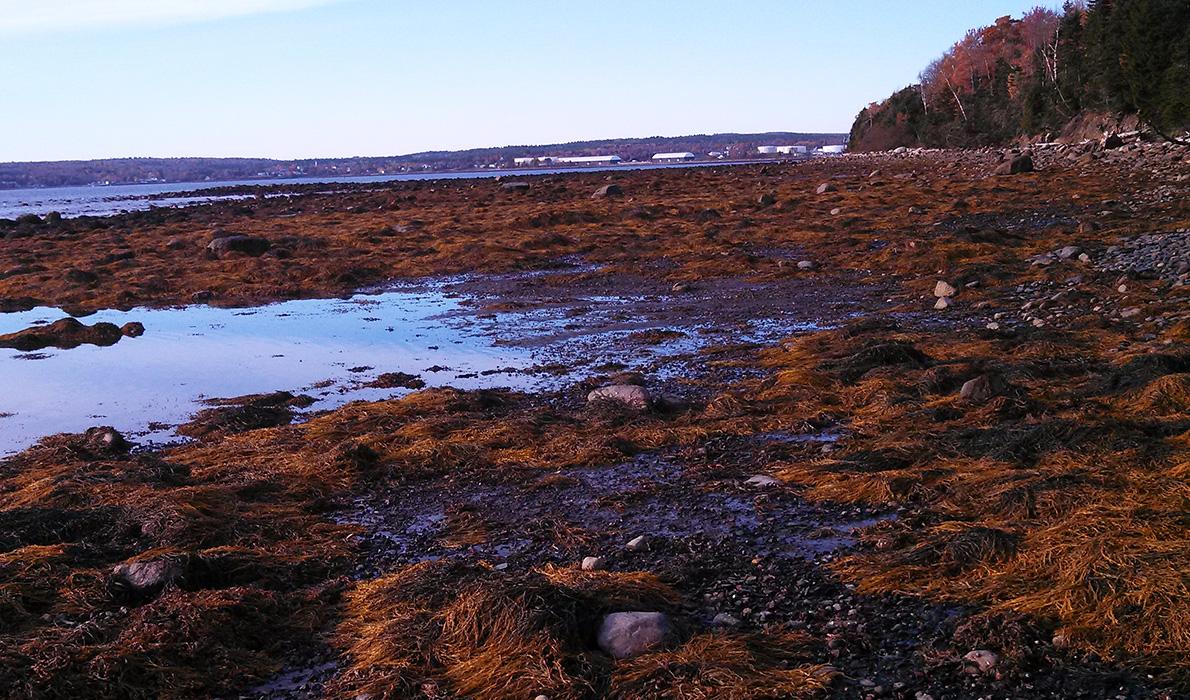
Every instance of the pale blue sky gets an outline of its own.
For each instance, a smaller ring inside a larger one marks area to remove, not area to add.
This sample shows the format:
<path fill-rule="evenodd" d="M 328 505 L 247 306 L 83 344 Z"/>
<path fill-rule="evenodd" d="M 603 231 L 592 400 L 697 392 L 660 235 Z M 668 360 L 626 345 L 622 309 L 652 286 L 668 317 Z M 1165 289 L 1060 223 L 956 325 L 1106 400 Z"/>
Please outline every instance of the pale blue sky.
<path fill-rule="evenodd" d="M 244 156 L 284 158 L 398 154 L 426 150 L 620 137 L 737 131 L 847 131 L 859 108 L 913 81 L 920 70 L 970 28 L 1047 3 L 1034 0 L 817 0 L 600 0 L 0 0 L 0 161 L 140 156 Z"/>

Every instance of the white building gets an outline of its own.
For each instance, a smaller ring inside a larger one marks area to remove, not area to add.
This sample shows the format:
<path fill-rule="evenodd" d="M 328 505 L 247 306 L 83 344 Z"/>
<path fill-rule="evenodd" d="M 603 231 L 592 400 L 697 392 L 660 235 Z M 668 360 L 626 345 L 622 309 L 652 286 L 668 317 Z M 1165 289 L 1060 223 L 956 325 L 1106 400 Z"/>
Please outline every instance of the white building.
<path fill-rule="evenodd" d="M 788 146 L 780 146 L 776 147 L 778 153 L 790 155 L 805 155 L 808 151 L 807 146 L 795 145 L 790 145 Z"/>
<path fill-rule="evenodd" d="M 652 156 L 652 161 L 686 161 L 695 159 L 695 154 L 691 152 L 673 152 L 671 153 L 657 153 Z"/>
<path fill-rule="evenodd" d="M 577 156 L 573 157 L 553 156 L 529 157 L 513 158 L 514 166 L 530 166 L 563 164 L 586 165 L 613 164 L 621 162 L 622 158 L 616 154 L 608 156 Z"/>
<path fill-rule="evenodd" d="M 821 154 L 834 155 L 845 153 L 846 148 L 846 144 L 836 144 L 832 145 L 824 145 L 816 151 Z"/>
<path fill-rule="evenodd" d="M 758 153 L 763 154 L 775 154 L 779 152 L 779 147 L 775 146 L 758 146 L 757 149 Z"/>

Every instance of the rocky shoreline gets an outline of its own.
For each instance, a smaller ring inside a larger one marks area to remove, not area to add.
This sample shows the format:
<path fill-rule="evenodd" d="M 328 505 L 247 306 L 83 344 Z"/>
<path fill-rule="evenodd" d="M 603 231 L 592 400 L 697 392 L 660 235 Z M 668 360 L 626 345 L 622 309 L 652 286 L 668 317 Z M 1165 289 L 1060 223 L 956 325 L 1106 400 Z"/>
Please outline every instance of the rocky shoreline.
<path fill-rule="evenodd" d="M 416 376 L 392 374 L 384 382 L 415 391 L 397 400 L 353 403 L 290 425 L 294 395 L 252 396 L 204 411 L 186 445 L 150 450 L 128 445 L 115 427 L 49 438 L 0 465 L 0 680 L 18 698 L 100 691 L 111 696 L 258 697 L 817 697 L 914 699 L 1013 697 L 1175 698 L 1189 686 L 1187 466 L 1190 462 L 1190 291 L 1182 264 L 1190 219 L 1190 158 L 1183 150 L 1138 139 L 1112 148 L 1040 145 L 1026 151 L 896 152 L 799 164 L 539 177 L 511 190 L 496 182 L 395 183 L 358 192 L 281 197 L 0 229 L 0 307 L 52 305 L 79 311 L 199 302 L 223 305 L 338 294 L 391 279 L 454 274 L 491 309 L 564 309 L 578 325 L 590 320 L 578 299 L 611 293 L 629 300 L 619 313 L 634 324 L 607 352 L 629 358 L 707 328 L 726 340 L 695 352 L 660 355 L 643 372 L 609 361 L 554 391 L 415 389 Z M 784 306 L 819 310 L 823 323 L 775 343 L 748 341 L 746 324 Z M 589 357 L 558 356 L 552 371 L 566 378 Z"/>

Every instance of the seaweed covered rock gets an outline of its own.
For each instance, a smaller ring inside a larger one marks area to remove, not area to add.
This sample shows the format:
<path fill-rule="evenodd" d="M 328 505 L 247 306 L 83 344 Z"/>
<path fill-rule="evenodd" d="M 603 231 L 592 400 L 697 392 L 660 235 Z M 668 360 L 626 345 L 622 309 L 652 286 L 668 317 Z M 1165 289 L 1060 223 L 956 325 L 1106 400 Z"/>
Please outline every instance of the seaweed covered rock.
<path fill-rule="evenodd" d="M 33 351 L 53 347 L 64 349 L 70 349 L 85 344 L 104 346 L 114 345 L 123 335 L 120 328 L 111 323 L 101 322 L 88 326 L 72 317 L 67 317 L 44 326 L 37 326 L 0 336 L 0 346 L 25 351 Z"/>
<path fill-rule="evenodd" d="M 206 245 L 206 250 L 211 257 L 222 258 L 238 253 L 254 257 L 262 255 L 270 249 L 271 245 L 269 241 L 262 237 L 243 235 L 227 235 L 214 238 Z"/>
<path fill-rule="evenodd" d="M 272 393 L 251 395 L 234 398 L 209 401 L 214 407 L 199 411 L 191 421 L 177 428 L 179 434 L 197 438 L 211 435 L 236 433 L 288 424 L 293 420 L 294 409 L 309 406 L 313 401 L 311 397 L 281 391 Z"/>
<path fill-rule="evenodd" d="M 108 583 L 109 589 L 115 597 L 137 600 L 144 600 L 156 596 L 168 585 L 181 576 L 183 572 L 182 562 L 174 557 L 158 558 L 121 564 L 114 568 Z"/>

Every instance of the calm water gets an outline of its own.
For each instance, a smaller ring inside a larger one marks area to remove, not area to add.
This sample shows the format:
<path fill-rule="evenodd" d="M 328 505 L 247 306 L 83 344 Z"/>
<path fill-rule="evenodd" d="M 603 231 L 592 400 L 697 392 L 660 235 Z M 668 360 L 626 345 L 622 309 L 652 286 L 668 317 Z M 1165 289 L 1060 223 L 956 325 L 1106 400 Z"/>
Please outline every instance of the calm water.
<path fill-rule="evenodd" d="M 234 196 L 211 196 L 161 197 L 170 193 L 195 192 L 202 190 L 235 186 L 268 186 L 294 184 L 387 182 L 417 180 L 442 180 L 524 176 L 576 172 L 596 172 L 608 170 L 628 170 L 699 167 L 768 162 L 754 160 L 741 162 L 722 161 L 669 164 L 636 164 L 583 168 L 521 169 L 439 173 L 406 173 L 390 175 L 346 177 L 261 179 L 192 183 L 169 183 L 0 190 L 0 218 L 14 218 L 29 213 L 41 215 L 54 211 L 68 217 L 87 215 L 102 216 L 157 207 L 181 206 L 211 201 L 238 198 Z"/>
<path fill-rule="evenodd" d="M 204 306 L 100 312 L 82 319 L 85 323 L 141 321 L 147 331 L 139 338 L 124 338 L 111 347 L 83 346 L 68 350 L 47 349 L 33 354 L 0 348 L 0 373 L 5 378 L 0 400 L 0 454 L 16 451 L 51 433 L 80 431 L 95 425 L 112 425 L 140 439 L 165 440 L 173 436 L 173 428 L 199 409 L 204 398 L 227 397 L 277 390 L 303 392 L 320 399 L 312 409 L 327 409 L 355 399 L 377 399 L 403 394 L 407 390 L 373 389 L 362 386 L 384 372 L 402 371 L 421 376 L 428 386 L 521 386 L 527 380 L 520 374 L 500 371 L 529 365 L 528 350 L 497 346 L 457 312 L 460 300 L 438 291 L 397 291 L 342 299 L 293 301 L 246 309 L 224 309 Z M 56 309 L 40 308 L 25 312 L 0 314 L 0 334 L 65 317 Z"/>
<path fill-rule="evenodd" d="M 502 298 L 461 292 L 472 278 L 454 278 L 338 299 L 297 300 L 235 310 L 198 305 L 161 309 L 106 310 L 80 319 L 86 324 L 142 322 L 144 336 L 122 339 L 113 346 L 25 352 L 0 348 L 0 456 L 21 450 L 49 434 L 81 431 L 96 425 L 112 425 L 141 443 L 175 441 L 175 428 L 204 406 L 204 400 L 283 390 L 315 397 L 310 411 L 330 409 L 352 400 L 377 400 L 406 394 L 409 390 L 367 387 L 381 373 L 403 372 L 419 376 L 428 386 L 507 387 L 532 391 L 570 385 L 614 362 L 663 383 L 704 370 L 703 347 L 746 342 L 772 344 L 789 334 L 821 328 L 823 311 L 838 319 L 848 312 L 846 302 L 833 311 L 788 297 L 744 321 L 722 323 L 711 305 L 688 299 L 690 310 L 676 323 L 669 297 L 577 295 L 547 306 L 494 311 L 487 305 Z M 64 318 L 61 309 L 41 308 L 0 315 L 0 334 Z M 677 330 L 680 334 L 660 344 L 632 342 L 632 334 L 644 330 Z M 507 276 L 515 279 L 538 276 L 535 272 Z"/>

